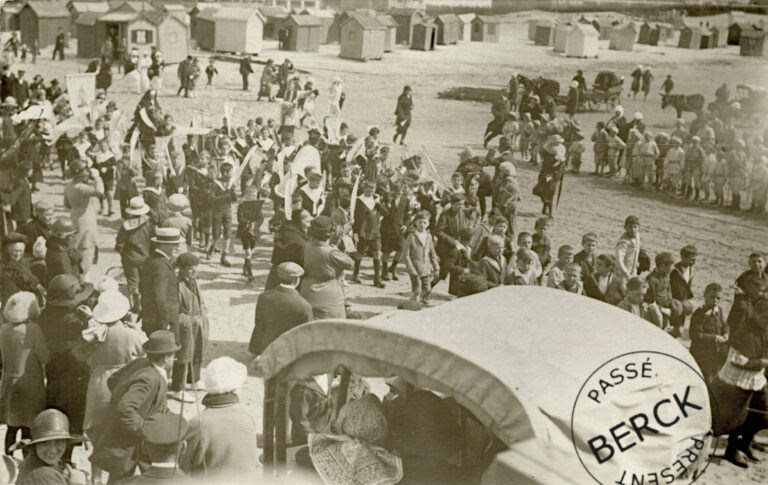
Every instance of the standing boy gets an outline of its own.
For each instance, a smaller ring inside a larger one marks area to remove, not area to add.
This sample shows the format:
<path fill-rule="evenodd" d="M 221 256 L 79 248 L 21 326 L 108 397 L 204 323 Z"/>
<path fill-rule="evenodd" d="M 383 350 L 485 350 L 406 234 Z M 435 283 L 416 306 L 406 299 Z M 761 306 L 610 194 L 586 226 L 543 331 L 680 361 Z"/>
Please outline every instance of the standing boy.
<path fill-rule="evenodd" d="M 232 169 L 231 163 L 223 163 L 220 168 L 221 176 L 214 181 L 209 197 L 209 201 L 212 213 L 212 225 L 213 233 L 211 242 L 206 252 L 207 259 L 211 260 L 216 244 L 223 235 L 224 241 L 220 263 L 226 267 L 232 266 L 226 257 L 229 250 L 231 241 L 232 219 L 231 205 L 238 200 L 233 184 L 230 184 Z"/>
<path fill-rule="evenodd" d="M 411 301 L 428 305 L 428 295 L 431 290 L 430 280 L 438 271 L 439 265 L 432 235 L 427 229 L 429 225 L 430 215 L 427 211 L 419 211 L 414 220 L 415 229 L 407 238 L 404 250 L 406 267 L 410 276 L 412 291 Z"/>
<path fill-rule="evenodd" d="M 385 285 L 381 279 L 382 270 L 381 265 L 381 240 L 380 227 L 382 215 L 386 212 L 386 208 L 382 204 L 379 196 L 375 193 L 376 185 L 374 181 L 366 180 L 363 184 L 363 194 L 358 197 L 355 207 L 353 230 L 357 240 L 357 251 L 355 255 L 355 262 L 352 280 L 357 283 L 361 283 L 359 276 L 361 262 L 363 257 L 369 254 L 373 257 L 374 281 L 374 286 L 385 289 Z"/>
<path fill-rule="evenodd" d="M 690 332 L 691 343 L 690 352 L 699 365 L 707 382 L 711 382 L 725 362 L 728 350 L 728 339 L 729 331 L 724 319 L 723 311 L 719 304 L 722 294 L 722 287 L 716 283 L 711 283 L 706 287 L 704 295 L 705 303 L 693 312 L 691 319 Z"/>

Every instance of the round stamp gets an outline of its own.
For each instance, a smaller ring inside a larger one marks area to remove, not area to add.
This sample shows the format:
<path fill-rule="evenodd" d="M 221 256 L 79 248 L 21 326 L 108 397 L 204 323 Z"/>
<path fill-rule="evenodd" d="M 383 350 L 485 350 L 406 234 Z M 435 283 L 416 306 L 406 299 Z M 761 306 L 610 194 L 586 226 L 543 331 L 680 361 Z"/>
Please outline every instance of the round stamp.
<path fill-rule="evenodd" d="M 571 420 L 571 435 L 576 453 L 581 463 L 596 482 L 603 484 L 629 485 L 643 484 L 690 483 L 704 472 L 709 462 L 712 416 L 707 385 L 697 367 L 675 356 L 655 351 L 637 351 L 620 355 L 604 363 L 589 376 L 582 386 L 574 403 Z"/>

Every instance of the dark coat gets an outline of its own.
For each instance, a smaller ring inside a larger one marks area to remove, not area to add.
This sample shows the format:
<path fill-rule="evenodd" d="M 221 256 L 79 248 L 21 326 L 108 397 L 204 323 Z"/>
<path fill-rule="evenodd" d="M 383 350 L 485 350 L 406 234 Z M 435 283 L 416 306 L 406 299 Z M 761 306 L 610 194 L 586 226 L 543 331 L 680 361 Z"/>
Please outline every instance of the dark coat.
<path fill-rule="evenodd" d="M 706 379 L 715 376 L 725 362 L 728 350 L 728 343 L 717 343 L 715 339 L 718 336 L 727 336 L 728 328 L 724 320 L 723 310 L 719 306 L 709 310 L 701 306 L 691 315 L 690 330 L 691 343 L 690 352 L 699 365 Z"/>
<path fill-rule="evenodd" d="M 297 326 L 313 319 L 313 313 L 312 306 L 296 290 L 281 287 L 266 291 L 259 296 L 256 308 L 255 321 L 255 326 L 250 340 L 249 351 L 256 355 L 260 355 L 268 345 L 283 333 Z"/>
<path fill-rule="evenodd" d="M 398 98 L 395 114 L 398 121 L 402 122 L 404 120 L 411 121 L 411 115 L 413 108 L 413 102 L 411 96 L 403 92 Z"/>
<path fill-rule="evenodd" d="M 49 228 L 43 225 L 43 224 L 39 219 L 35 217 L 19 227 L 17 231 L 27 237 L 27 242 L 25 250 L 27 255 L 31 255 L 33 246 L 38 237 L 42 237 L 43 239 L 47 240 L 49 236 Z"/>
<path fill-rule="evenodd" d="M 494 287 L 506 284 L 505 281 L 506 264 L 504 268 L 500 268 L 498 264 L 493 264 L 499 262 L 495 262 L 489 257 L 484 257 L 483 259 L 471 265 L 471 272 L 481 277 L 487 282 L 489 287 Z"/>
<path fill-rule="evenodd" d="M 381 216 L 386 213 L 386 209 L 381 202 L 376 201 L 372 208 L 367 207 L 362 201 L 358 200 L 355 206 L 355 211 L 353 229 L 356 234 L 362 239 L 371 240 L 380 239 L 380 234 Z"/>
<path fill-rule="evenodd" d="M 32 209 L 31 190 L 30 185 L 27 179 L 23 177 L 19 177 L 13 187 L 8 202 L 11 206 L 10 217 L 20 225 L 31 219 L 32 215 Z"/>
<path fill-rule="evenodd" d="M 277 269 L 278 265 L 284 262 L 293 262 L 303 267 L 304 257 L 304 248 L 308 242 L 305 234 L 295 225 L 291 223 L 286 223 L 281 226 L 275 237 L 270 269 L 265 286 L 265 291 L 275 288 L 279 285 L 279 279 L 277 273 Z"/>
<path fill-rule="evenodd" d="M 145 202 L 150 208 L 150 221 L 156 226 L 158 226 L 171 215 L 167 204 L 167 199 L 162 189 L 158 189 L 147 187 L 141 194 Z"/>
<path fill-rule="evenodd" d="M 151 416 L 163 412 L 167 409 L 166 403 L 167 381 L 147 358 L 140 358 L 126 365 L 109 378 L 108 385 L 112 393 L 103 431 L 94 443 L 94 451 L 89 460 L 95 465 L 111 473 L 124 474 L 131 472 L 138 463 L 137 448 L 141 440 L 141 430 L 146 419 Z"/>
<path fill-rule="evenodd" d="M 207 347 L 209 331 L 209 322 L 206 308 L 201 296 L 197 282 L 193 279 L 181 279 L 179 285 L 180 307 L 177 341 L 182 346 L 175 356 L 178 363 L 186 363 L 203 360 L 203 353 Z M 200 345 L 196 345 L 197 340 Z"/>
<path fill-rule="evenodd" d="M 178 279 L 174 268 L 170 260 L 162 254 L 155 252 L 145 262 L 141 268 L 140 273 L 139 289 L 141 297 L 142 311 L 142 328 L 148 336 L 155 330 L 175 330 L 179 320 L 179 310 L 180 304 Z"/>
<path fill-rule="evenodd" d="M 734 334 L 737 330 L 740 327 L 754 316 L 754 302 L 744 294 L 736 294 L 727 318 L 727 324 L 730 330 L 731 334 Z"/>
<path fill-rule="evenodd" d="M 240 61 L 239 66 L 239 71 L 241 75 L 246 76 L 253 72 L 253 71 L 250 60 L 248 56 L 244 56 Z"/>
<path fill-rule="evenodd" d="M 149 256 L 150 252 L 150 241 L 153 230 L 147 215 L 127 219 L 122 223 L 117 235 L 115 249 L 121 255 L 122 259 L 138 265 L 143 264 Z"/>
<path fill-rule="evenodd" d="M 615 275 L 611 272 L 608 276 L 608 283 L 605 292 L 601 291 L 598 280 L 598 276 L 593 272 L 588 275 L 582 273 L 584 294 L 589 297 L 601 301 L 608 301 L 608 296 L 612 287 L 618 283 L 614 283 Z"/>
<path fill-rule="evenodd" d="M 36 276 L 31 272 L 29 261 L 23 257 L 20 261 L 3 260 L 2 271 L 0 271 L 0 303 L 4 306 L 9 297 L 17 292 L 22 291 L 37 292 L 37 287 L 40 282 Z"/>
<path fill-rule="evenodd" d="M 65 413 L 69 417 L 71 433 L 81 434 L 83 429 L 86 395 L 90 373 L 90 369 L 87 363 L 77 360 L 71 351 L 82 342 L 81 332 L 83 328 L 82 322 L 76 317 L 72 306 L 64 307 L 48 305 L 43 310 L 39 318 L 39 324 L 45 337 L 50 353 L 50 359 L 46 367 L 47 382 L 46 387 L 46 405 L 50 408 L 55 408 Z"/>
<path fill-rule="evenodd" d="M 683 268 L 681 263 L 676 263 L 673 268 L 670 274 L 670 283 L 672 295 L 673 298 L 681 301 L 690 299 L 694 297 L 694 294 L 692 289 L 693 279 L 693 275 L 692 273 L 690 282 L 686 282 L 683 276 Z"/>
<path fill-rule="evenodd" d="M 567 100 L 566 105 L 566 112 L 570 115 L 575 115 L 577 111 L 579 100 L 579 92 L 578 88 L 570 88 L 569 91 Z"/>
<path fill-rule="evenodd" d="M 79 278 L 82 274 L 82 267 L 81 269 L 82 258 L 81 254 L 75 249 L 71 248 L 67 242 L 55 237 L 50 237 L 47 241 L 46 265 L 48 278 L 49 280 L 58 275 L 63 274 L 70 274 Z"/>

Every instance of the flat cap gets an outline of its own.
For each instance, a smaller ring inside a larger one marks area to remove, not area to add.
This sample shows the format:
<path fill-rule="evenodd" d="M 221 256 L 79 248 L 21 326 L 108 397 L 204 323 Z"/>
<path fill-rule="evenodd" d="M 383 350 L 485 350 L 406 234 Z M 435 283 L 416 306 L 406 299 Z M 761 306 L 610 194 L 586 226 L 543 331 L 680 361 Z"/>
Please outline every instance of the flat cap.
<path fill-rule="evenodd" d="M 278 267 L 278 275 L 280 279 L 298 278 L 304 275 L 304 269 L 299 265 L 295 263 L 291 262 L 282 262 Z"/>
<path fill-rule="evenodd" d="M 317 230 L 326 231 L 330 231 L 333 227 L 331 219 L 327 216 L 323 216 L 321 215 L 312 220 L 311 224 L 311 228 Z"/>
<path fill-rule="evenodd" d="M 26 244 L 28 240 L 26 236 L 20 233 L 16 232 L 12 232 L 3 237 L 2 242 L 4 245 L 18 243 L 24 243 Z"/>
<path fill-rule="evenodd" d="M 639 226 L 640 222 L 638 217 L 634 215 L 631 215 L 626 218 L 625 222 L 625 226 L 637 224 Z"/>
<path fill-rule="evenodd" d="M 584 234 L 582 238 L 582 243 L 593 242 L 597 242 L 598 238 L 596 234 L 593 232 L 587 232 L 589 233 Z"/>
<path fill-rule="evenodd" d="M 187 252 L 177 256 L 176 261 L 177 265 L 185 267 L 190 267 L 199 265 L 199 257 L 193 253 Z"/>
<path fill-rule="evenodd" d="M 146 420 L 141 430 L 142 441 L 154 445 L 167 446 L 176 444 L 186 435 L 188 424 L 186 420 L 180 415 L 170 412 L 155 414 Z"/>

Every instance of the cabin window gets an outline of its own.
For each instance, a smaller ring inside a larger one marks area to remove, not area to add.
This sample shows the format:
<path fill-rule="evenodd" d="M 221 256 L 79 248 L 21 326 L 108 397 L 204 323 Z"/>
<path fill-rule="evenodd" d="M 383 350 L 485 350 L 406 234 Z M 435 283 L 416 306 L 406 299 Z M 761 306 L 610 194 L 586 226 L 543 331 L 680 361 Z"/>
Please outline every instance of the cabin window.
<path fill-rule="evenodd" d="M 491 35 L 495 35 L 496 33 L 496 24 L 488 24 L 488 34 Z"/>
<path fill-rule="evenodd" d="M 133 30 L 131 33 L 131 42 L 135 44 L 153 44 L 153 32 L 150 30 Z"/>

